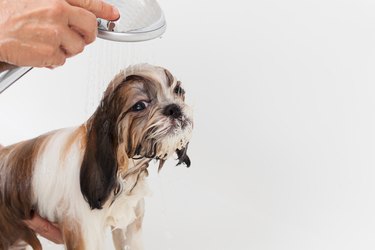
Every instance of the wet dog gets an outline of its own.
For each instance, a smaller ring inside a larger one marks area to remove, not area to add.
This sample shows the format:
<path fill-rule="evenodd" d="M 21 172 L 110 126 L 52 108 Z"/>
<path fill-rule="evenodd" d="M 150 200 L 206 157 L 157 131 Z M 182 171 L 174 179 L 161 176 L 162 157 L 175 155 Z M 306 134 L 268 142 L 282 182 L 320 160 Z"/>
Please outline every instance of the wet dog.
<path fill-rule="evenodd" d="M 41 249 L 41 245 L 34 232 L 27 227 L 23 221 L 31 217 L 30 211 L 35 211 L 45 218 L 58 224 L 62 232 L 66 249 L 105 249 L 104 242 L 106 228 L 113 227 L 113 238 L 116 249 L 142 249 L 141 232 L 144 209 L 144 198 L 147 194 L 146 178 L 148 174 L 147 169 L 151 160 L 159 160 L 159 170 L 168 158 L 177 155 L 178 163 L 190 166 L 190 160 L 187 154 L 188 144 L 192 134 L 193 124 L 191 108 L 185 103 L 185 92 L 180 82 L 166 69 L 146 64 L 129 67 L 116 76 L 109 85 L 99 106 L 93 115 L 82 126 L 54 131 L 30 140 L 11 145 L 0 149 L 0 249 L 7 249 L 18 240 L 23 240 L 35 249 Z"/>

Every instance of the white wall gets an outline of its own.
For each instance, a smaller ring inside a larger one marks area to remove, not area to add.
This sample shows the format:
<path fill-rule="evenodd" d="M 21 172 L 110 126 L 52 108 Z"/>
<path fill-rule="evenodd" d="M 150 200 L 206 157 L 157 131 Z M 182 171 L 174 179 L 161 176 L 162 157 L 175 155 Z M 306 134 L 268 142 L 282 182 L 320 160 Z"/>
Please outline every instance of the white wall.
<path fill-rule="evenodd" d="M 167 67 L 182 80 L 187 91 L 188 99 L 195 109 L 195 131 L 190 147 L 192 168 L 173 167 L 174 161 L 158 175 L 154 171 L 149 179 L 155 195 L 147 200 L 145 227 L 146 250 L 235 250 L 375 249 L 375 153 L 375 8 L 374 0 L 291 0 L 235 1 L 209 0 L 172 1 L 162 0 L 161 4 L 169 25 L 163 38 L 145 43 L 133 44 L 114 43 L 98 40 L 87 48 L 84 53 L 68 61 L 65 66 L 54 70 L 35 69 L 0 96 L 0 143 L 9 144 L 54 129 L 78 124 L 87 119 L 99 101 L 102 92 L 111 77 L 121 68 L 133 63 L 147 62 Z"/>

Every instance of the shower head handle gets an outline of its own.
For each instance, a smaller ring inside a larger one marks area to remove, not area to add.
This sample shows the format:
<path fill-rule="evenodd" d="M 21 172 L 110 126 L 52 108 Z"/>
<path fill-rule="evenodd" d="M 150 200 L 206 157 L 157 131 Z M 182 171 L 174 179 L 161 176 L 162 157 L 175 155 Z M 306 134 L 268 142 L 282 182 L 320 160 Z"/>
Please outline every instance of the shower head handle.
<path fill-rule="evenodd" d="M 0 62 L 0 94 L 6 90 L 7 88 L 32 69 L 32 67 L 20 67 L 10 64 L 4 62 Z"/>

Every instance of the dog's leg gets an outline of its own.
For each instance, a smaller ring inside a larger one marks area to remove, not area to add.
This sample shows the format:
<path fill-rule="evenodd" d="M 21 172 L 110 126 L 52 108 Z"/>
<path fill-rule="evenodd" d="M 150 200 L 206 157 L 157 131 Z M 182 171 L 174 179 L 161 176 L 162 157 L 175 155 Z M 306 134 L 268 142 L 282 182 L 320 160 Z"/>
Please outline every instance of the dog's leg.
<path fill-rule="evenodd" d="M 85 250 L 85 246 L 83 236 L 82 238 L 82 233 L 81 229 L 78 224 L 74 223 L 70 223 L 69 222 L 65 223 L 62 223 L 61 227 L 64 241 L 66 248 L 64 249 L 69 250 Z"/>
<path fill-rule="evenodd" d="M 126 235 L 126 230 L 120 229 L 114 229 L 114 231 L 112 227 L 112 235 L 114 246 L 116 250 L 124 250 L 126 246 L 126 238 L 125 233 Z"/>
<path fill-rule="evenodd" d="M 115 229 L 112 233 L 114 245 L 116 250 L 143 250 L 142 233 L 142 225 L 144 214 L 144 200 L 142 199 L 138 204 L 135 211 L 137 218 L 128 226 L 126 230 L 120 229 Z"/>
<path fill-rule="evenodd" d="M 42 250 L 42 247 L 40 242 L 36 235 L 33 231 L 29 230 L 26 230 L 22 238 L 25 242 L 32 247 L 33 250 Z M 27 249 L 26 247 L 25 249 Z"/>

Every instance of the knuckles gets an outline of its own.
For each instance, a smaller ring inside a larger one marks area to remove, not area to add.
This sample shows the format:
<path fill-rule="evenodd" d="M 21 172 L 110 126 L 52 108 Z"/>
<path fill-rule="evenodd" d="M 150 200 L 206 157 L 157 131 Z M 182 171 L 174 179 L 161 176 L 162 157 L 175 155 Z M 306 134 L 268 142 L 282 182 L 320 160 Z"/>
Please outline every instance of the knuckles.
<path fill-rule="evenodd" d="M 53 0 L 55 1 L 51 1 L 49 6 L 46 9 L 46 14 L 48 19 L 53 20 L 62 19 L 60 18 L 66 17 L 67 13 L 67 5 L 65 1 L 59 1 Z"/>
<path fill-rule="evenodd" d="M 82 42 L 81 44 L 78 48 L 77 53 L 78 54 L 84 51 L 84 48 L 85 46 Z"/>
<path fill-rule="evenodd" d="M 89 17 L 86 19 L 87 29 L 86 34 L 82 34 L 84 37 L 86 44 L 93 43 L 91 42 L 95 41 L 97 33 L 97 21 L 96 17 L 93 13 L 89 12 L 84 13 Z"/>
<path fill-rule="evenodd" d="M 93 1 L 89 0 L 81 0 L 81 6 L 85 8 L 91 8 L 93 4 Z"/>
<path fill-rule="evenodd" d="M 58 48 L 54 46 L 48 45 L 41 48 L 40 49 L 40 53 L 43 57 L 50 58 L 54 56 L 56 52 L 56 51 Z"/>
<path fill-rule="evenodd" d="M 62 57 L 58 60 L 57 61 L 55 65 L 60 66 L 64 65 L 66 61 L 66 57 Z"/>

